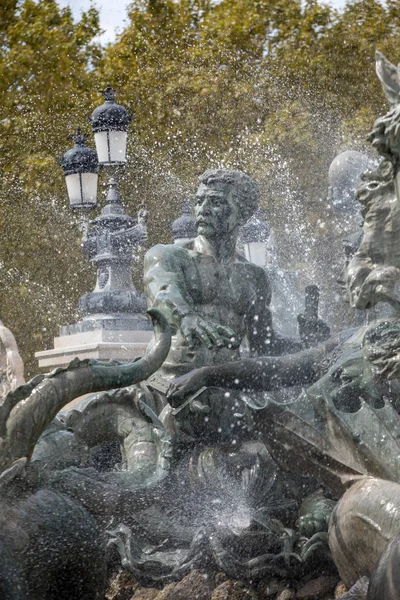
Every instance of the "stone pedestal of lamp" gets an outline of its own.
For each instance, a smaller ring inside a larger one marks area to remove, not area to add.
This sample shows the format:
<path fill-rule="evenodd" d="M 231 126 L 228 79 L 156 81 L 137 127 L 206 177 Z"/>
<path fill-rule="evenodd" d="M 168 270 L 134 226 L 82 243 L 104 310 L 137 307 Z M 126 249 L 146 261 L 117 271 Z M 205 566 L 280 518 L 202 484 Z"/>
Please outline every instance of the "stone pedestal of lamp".
<path fill-rule="evenodd" d="M 54 349 L 42 351 L 35 353 L 40 368 L 48 371 L 58 367 L 67 366 L 76 356 L 80 359 L 94 359 L 103 361 L 118 360 L 127 362 L 143 355 L 153 335 L 152 329 L 145 316 L 141 315 L 99 315 L 97 319 L 82 321 L 76 324 L 60 328 L 60 335 L 54 338 Z"/>

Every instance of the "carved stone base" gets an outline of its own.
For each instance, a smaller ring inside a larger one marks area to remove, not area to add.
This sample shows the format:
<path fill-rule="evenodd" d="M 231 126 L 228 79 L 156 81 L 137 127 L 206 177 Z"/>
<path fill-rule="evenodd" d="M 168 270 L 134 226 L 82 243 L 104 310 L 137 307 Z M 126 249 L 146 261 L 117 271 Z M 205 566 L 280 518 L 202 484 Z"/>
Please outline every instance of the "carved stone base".
<path fill-rule="evenodd" d="M 95 329 L 95 330 L 65 335 L 54 338 L 54 349 L 36 352 L 35 355 L 39 363 L 39 368 L 48 370 L 58 367 L 65 366 L 75 357 L 82 359 L 113 360 L 130 361 L 135 358 L 143 355 L 149 342 L 152 338 L 153 332 L 149 330 L 132 330 L 128 331 L 108 329 Z"/>

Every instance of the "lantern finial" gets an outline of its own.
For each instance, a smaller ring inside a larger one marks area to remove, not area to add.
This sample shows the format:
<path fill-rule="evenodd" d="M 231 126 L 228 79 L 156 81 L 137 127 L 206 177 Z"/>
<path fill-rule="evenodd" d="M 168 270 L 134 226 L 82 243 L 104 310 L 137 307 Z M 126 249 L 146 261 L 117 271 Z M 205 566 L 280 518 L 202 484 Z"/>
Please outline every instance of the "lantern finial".
<path fill-rule="evenodd" d="M 73 140 L 76 145 L 80 146 L 84 146 L 88 138 L 88 136 L 82 132 L 80 127 L 77 127 L 76 132 L 76 133 L 70 135 L 69 137 Z"/>
<path fill-rule="evenodd" d="M 115 102 L 115 98 L 117 93 L 112 87 L 110 83 L 108 83 L 106 88 L 105 90 L 101 90 L 101 94 L 103 95 L 105 101 L 110 102 Z"/>

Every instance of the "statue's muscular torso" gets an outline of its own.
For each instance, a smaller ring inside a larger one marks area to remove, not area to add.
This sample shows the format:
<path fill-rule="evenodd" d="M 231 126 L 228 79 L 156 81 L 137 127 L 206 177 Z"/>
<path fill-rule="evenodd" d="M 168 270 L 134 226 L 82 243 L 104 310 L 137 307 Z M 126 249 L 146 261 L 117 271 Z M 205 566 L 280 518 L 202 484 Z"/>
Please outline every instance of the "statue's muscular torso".
<path fill-rule="evenodd" d="M 158 308 L 164 312 L 172 326 L 176 327 L 176 334 L 173 338 L 171 350 L 165 365 L 166 369 L 178 374 L 199 366 L 228 362 L 238 358 L 238 349 L 225 347 L 219 349 L 215 345 L 210 349 L 201 344 L 191 350 L 179 329 L 181 321 L 186 315 L 195 313 L 205 319 L 231 328 L 240 341 L 246 334 L 251 345 L 255 351 L 255 340 L 263 337 L 265 343 L 267 336 L 272 334 L 270 314 L 268 307 L 270 300 L 270 288 L 264 270 L 248 262 L 240 256 L 236 256 L 234 262 L 220 263 L 213 257 L 196 250 L 195 239 L 184 246 L 174 245 L 157 245 L 147 253 L 145 261 L 145 290 L 150 305 Z M 268 353 L 264 346 L 263 352 Z"/>

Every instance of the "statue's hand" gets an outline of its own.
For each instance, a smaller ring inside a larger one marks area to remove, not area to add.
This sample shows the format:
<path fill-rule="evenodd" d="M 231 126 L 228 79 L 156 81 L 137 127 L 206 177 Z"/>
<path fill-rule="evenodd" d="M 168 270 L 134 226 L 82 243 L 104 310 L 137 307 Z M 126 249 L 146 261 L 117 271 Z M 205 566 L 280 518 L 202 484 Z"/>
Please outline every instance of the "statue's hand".
<path fill-rule="evenodd" d="M 303 314 L 299 314 L 297 318 L 298 322 L 300 337 L 305 347 L 308 348 L 317 345 L 330 337 L 330 328 L 321 318 L 309 318 Z"/>
<path fill-rule="evenodd" d="M 190 396 L 196 393 L 199 389 L 207 384 L 207 380 L 206 376 L 207 368 L 203 367 L 190 372 L 176 379 L 170 386 L 167 392 L 167 397 L 168 401 L 174 408 L 179 406 Z"/>
<path fill-rule="evenodd" d="M 314 534 L 311 538 L 303 542 L 300 547 L 300 556 L 303 563 L 306 563 L 311 561 L 320 563 L 320 562 L 325 560 L 332 561 L 328 541 L 328 532 L 320 532 Z"/>
<path fill-rule="evenodd" d="M 203 345 L 210 349 L 215 346 L 219 348 L 225 347 L 232 348 L 236 348 L 241 344 L 234 331 L 229 327 L 218 324 L 204 319 L 198 315 L 194 314 L 189 314 L 182 319 L 180 329 L 190 348 L 194 348 L 200 345 Z"/>

